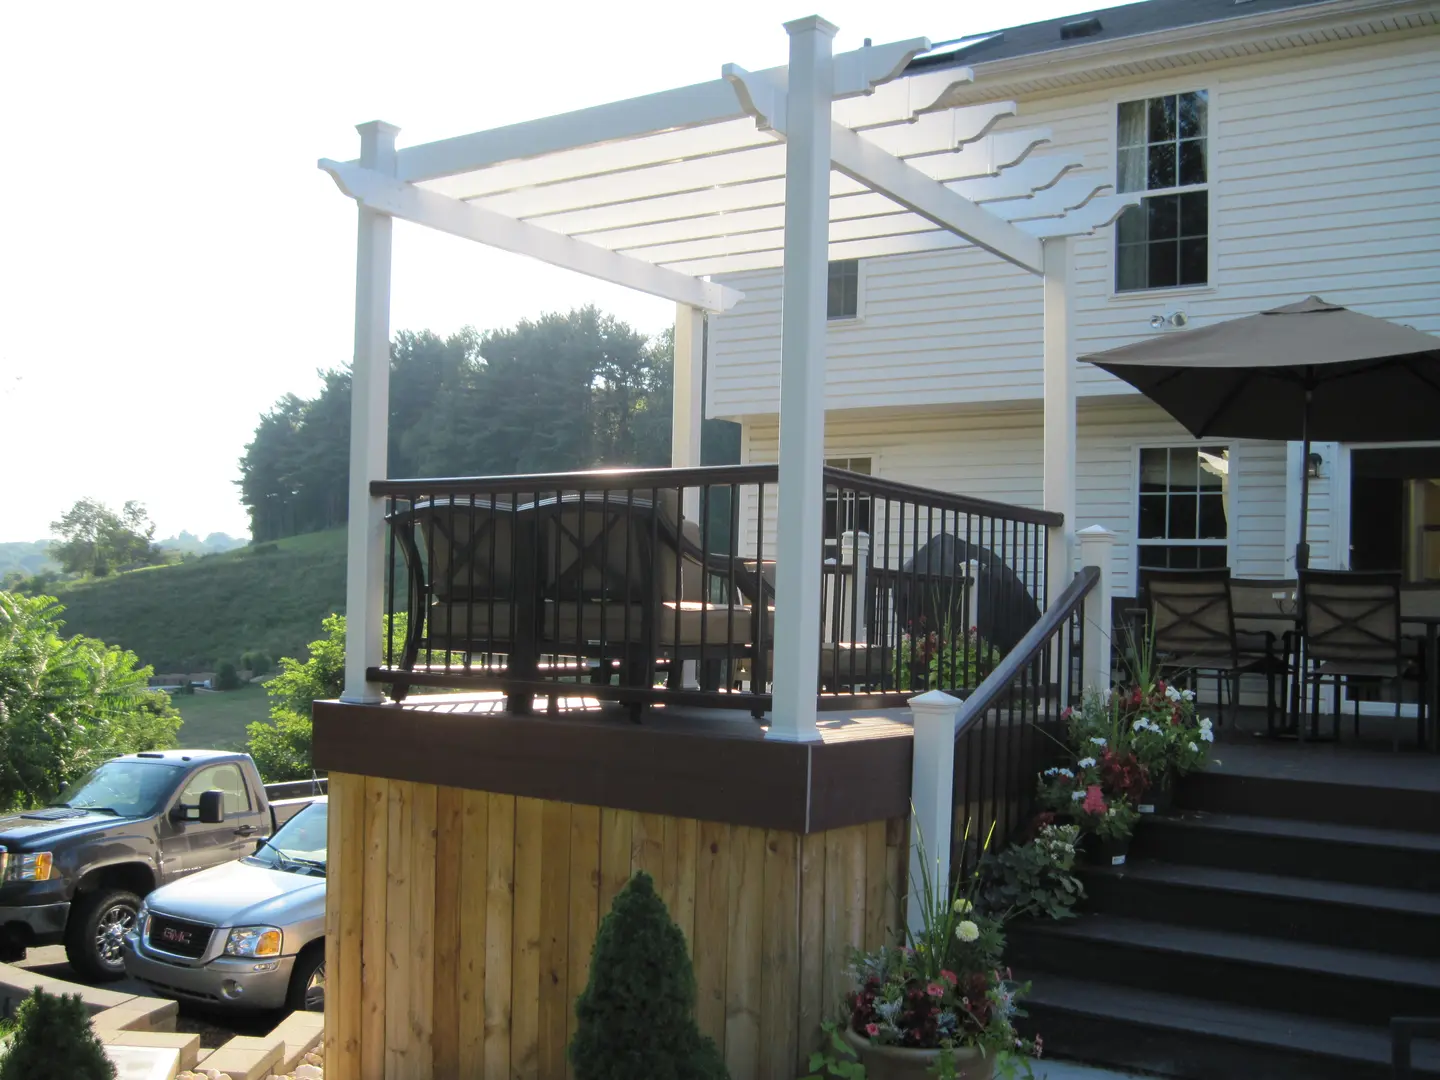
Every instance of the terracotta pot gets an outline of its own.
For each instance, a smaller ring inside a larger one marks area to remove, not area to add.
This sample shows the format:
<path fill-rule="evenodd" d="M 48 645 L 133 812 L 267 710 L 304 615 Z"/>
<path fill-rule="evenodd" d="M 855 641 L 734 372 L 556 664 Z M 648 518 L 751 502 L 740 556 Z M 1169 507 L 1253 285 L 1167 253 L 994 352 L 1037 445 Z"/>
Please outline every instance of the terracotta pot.
<path fill-rule="evenodd" d="M 1174 800 L 1173 785 L 1168 779 L 1159 786 L 1151 787 L 1146 792 L 1137 808 L 1141 814 L 1167 814 L 1172 809 Z"/>
<path fill-rule="evenodd" d="M 946 1051 L 941 1049 L 923 1050 L 890 1046 L 872 1045 L 868 1039 L 847 1029 L 844 1034 L 846 1041 L 856 1052 L 865 1067 L 867 1080 L 929 1080 L 933 1066 L 942 1053 L 953 1055 L 959 1080 L 991 1080 L 994 1066 L 993 1056 L 983 1054 L 978 1048 L 968 1047 Z"/>

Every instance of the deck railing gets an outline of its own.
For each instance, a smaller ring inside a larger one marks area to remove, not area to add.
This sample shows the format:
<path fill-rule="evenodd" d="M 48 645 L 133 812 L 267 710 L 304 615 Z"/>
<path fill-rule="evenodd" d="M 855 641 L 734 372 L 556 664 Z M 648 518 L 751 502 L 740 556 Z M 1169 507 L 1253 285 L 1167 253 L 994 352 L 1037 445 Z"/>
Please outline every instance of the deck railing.
<path fill-rule="evenodd" d="M 968 879 L 989 842 L 990 851 L 1002 849 L 1033 812 L 1037 773 L 1064 758 L 1065 710 L 1081 701 L 1087 644 L 1085 602 L 1100 581 L 1100 570 L 1085 566 L 987 678 L 962 704 L 956 726 L 950 866 L 953 873 Z M 1108 652 L 1109 642 L 1102 640 L 1090 644 Z"/>
<path fill-rule="evenodd" d="M 402 698 L 413 685 L 504 690 L 511 711 L 529 712 L 538 696 L 555 709 L 561 699 L 619 700 L 636 707 L 666 703 L 767 711 L 774 656 L 775 525 L 780 495 L 776 465 L 726 466 L 375 482 L 390 529 L 385 598 L 387 625 L 382 667 L 370 673 Z M 923 689 L 972 690 L 1039 617 L 1046 590 L 1046 529 L 1061 523 L 1059 515 L 954 495 L 830 468 L 825 469 L 824 548 L 815 553 L 815 572 L 823 577 L 817 698 L 821 708 L 895 707 Z"/>

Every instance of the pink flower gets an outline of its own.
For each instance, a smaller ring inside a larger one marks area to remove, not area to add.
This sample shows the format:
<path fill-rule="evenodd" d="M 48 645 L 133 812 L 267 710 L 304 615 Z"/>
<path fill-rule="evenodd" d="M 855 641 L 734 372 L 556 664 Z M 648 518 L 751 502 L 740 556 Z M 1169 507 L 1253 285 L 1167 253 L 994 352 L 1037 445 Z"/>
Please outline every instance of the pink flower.
<path fill-rule="evenodd" d="M 1100 814 L 1106 811 L 1107 805 L 1102 794 L 1100 784 L 1088 785 L 1086 795 L 1081 806 L 1085 812 L 1091 814 Z"/>
<path fill-rule="evenodd" d="M 926 991 L 929 996 L 937 998 L 941 997 L 944 992 L 943 988 L 937 983 L 932 982 L 927 985 Z"/>
<path fill-rule="evenodd" d="M 872 1022 L 867 1024 L 865 1030 L 867 1035 L 871 1037 L 875 1037 L 879 1034 L 879 1029 L 878 1025 Z"/>
<path fill-rule="evenodd" d="M 942 969 L 940 973 L 941 977 L 947 981 L 952 987 L 958 985 L 958 979 L 955 973 L 946 969 Z"/>

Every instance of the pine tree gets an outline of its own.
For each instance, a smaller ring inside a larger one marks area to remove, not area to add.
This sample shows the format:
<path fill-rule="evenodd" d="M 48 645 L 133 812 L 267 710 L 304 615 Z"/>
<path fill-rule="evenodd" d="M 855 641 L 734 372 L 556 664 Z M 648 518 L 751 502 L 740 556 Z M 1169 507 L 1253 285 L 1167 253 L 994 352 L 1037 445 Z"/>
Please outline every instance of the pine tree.
<path fill-rule="evenodd" d="M 89 1015 L 79 995 L 51 995 L 37 987 L 16 1011 L 17 1027 L 8 1047 L 0 1058 L 0 1080 L 114 1080 L 117 1072 L 91 1027 Z"/>
<path fill-rule="evenodd" d="M 621 890 L 600 926 L 591 958 L 588 986 L 576 1002 L 577 1028 L 569 1050 L 578 1080 L 728 1080 L 728 1074 L 714 1041 L 700 1034 L 694 1018 L 695 980 L 683 933 L 672 920 L 649 875 L 641 871 Z"/>

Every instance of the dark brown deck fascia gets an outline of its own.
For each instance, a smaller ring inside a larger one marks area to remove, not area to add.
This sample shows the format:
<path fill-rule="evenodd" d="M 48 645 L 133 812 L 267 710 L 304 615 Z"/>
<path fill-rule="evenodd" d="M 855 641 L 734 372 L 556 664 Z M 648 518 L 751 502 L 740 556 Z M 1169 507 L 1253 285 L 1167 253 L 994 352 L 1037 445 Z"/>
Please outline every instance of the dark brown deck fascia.
<path fill-rule="evenodd" d="M 766 740 L 742 722 L 729 734 L 726 724 L 669 722 L 633 724 L 619 718 L 431 712 L 392 705 L 362 705 L 318 700 L 314 705 L 314 762 L 317 769 L 788 831 L 804 834 L 908 815 L 912 740 L 906 728 L 881 736 L 828 743 L 789 743 Z"/>

